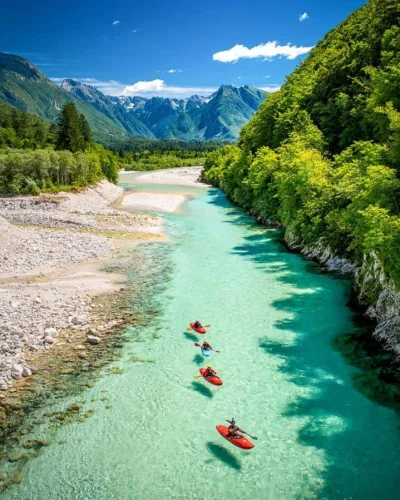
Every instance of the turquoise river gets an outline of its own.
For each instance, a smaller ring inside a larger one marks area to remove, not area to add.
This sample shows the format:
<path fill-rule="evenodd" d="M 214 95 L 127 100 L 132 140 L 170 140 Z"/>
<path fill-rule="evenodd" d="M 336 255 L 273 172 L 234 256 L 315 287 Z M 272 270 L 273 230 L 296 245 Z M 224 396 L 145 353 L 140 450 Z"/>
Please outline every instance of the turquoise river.
<path fill-rule="evenodd" d="M 356 369 L 348 364 L 334 346 L 335 339 L 354 330 L 351 310 L 346 307 L 350 291 L 350 281 L 319 273 L 315 265 L 285 250 L 279 242 L 279 233 L 261 226 L 232 204 L 219 190 L 146 186 L 154 191 L 190 191 L 193 195 L 177 215 L 163 215 L 170 242 L 152 245 L 164 248 L 154 258 L 166 259 L 171 270 L 158 299 L 161 314 L 149 325 L 130 330 L 132 340 L 124 345 L 123 357 L 113 363 L 122 373 L 106 372 L 85 395 L 95 414 L 84 423 L 76 422 L 58 429 L 55 442 L 26 464 L 23 470 L 23 481 L 5 492 L 1 498 L 20 500 L 102 500 L 125 499 L 152 500 L 175 499 L 217 500 L 244 499 L 400 499 L 400 417 L 395 411 L 375 403 L 356 390 L 353 382 Z M 214 353 L 211 362 L 220 373 L 225 385 L 218 389 L 194 377 L 205 363 L 194 344 L 196 336 L 187 332 L 188 322 L 197 318 L 212 325 L 206 337 L 221 354 Z M 219 435 L 214 427 L 233 417 L 243 429 L 258 437 L 254 450 L 246 452 L 232 446 Z M 107 409 L 100 397 L 106 393 L 111 405 Z M 138 358 L 152 362 L 132 362 L 132 351 Z M 71 397 L 61 404 L 69 405 L 75 400 Z"/>

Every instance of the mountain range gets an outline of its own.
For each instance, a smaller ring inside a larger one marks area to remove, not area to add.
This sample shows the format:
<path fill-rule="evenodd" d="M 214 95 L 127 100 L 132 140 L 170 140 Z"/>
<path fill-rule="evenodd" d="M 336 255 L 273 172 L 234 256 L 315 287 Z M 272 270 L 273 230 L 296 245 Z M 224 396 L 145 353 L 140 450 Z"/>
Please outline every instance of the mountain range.
<path fill-rule="evenodd" d="M 109 142 L 113 139 L 123 140 L 132 137 L 156 139 L 203 140 L 222 140 L 233 141 L 237 139 L 241 128 L 247 123 L 267 94 L 264 91 L 251 86 L 236 87 L 232 85 L 222 85 L 216 92 L 209 96 L 194 95 L 185 99 L 176 99 L 160 97 L 147 98 L 138 96 L 108 96 L 91 86 L 72 79 L 64 79 L 59 87 L 48 78 L 33 64 L 27 60 L 15 55 L 0 53 L 0 101 L 37 116 L 49 122 L 57 121 L 62 106 L 68 102 L 73 102 L 81 113 L 85 115 L 91 126 L 95 139 L 101 142 Z"/>

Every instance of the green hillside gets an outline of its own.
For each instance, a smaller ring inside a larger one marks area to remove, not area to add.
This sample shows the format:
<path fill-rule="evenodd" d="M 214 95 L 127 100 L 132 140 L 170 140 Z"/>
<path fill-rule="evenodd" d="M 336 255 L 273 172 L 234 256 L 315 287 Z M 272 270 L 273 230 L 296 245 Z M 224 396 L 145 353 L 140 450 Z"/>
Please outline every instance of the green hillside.
<path fill-rule="evenodd" d="M 304 244 L 320 244 L 360 263 L 372 253 L 378 256 L 388 276 L 400 286 L 400 220 L 399 216 L 400 118 L 400 3 L 393 0 L 372 0 L 329 33 L 311 52 L 309 56 L 289 77 L 280 91 L 269 96 L 240 134 L 239 147 L 229 146 L 210 155 L 206 163 L 205 179 L 225 190 L 231 198 L 264 219 L 285 226 L 288 234 Z"/>
<path fill-rule="evenodd" d="M 78 110 L 86 116 L 92 128 L 95 139 L 102 141 L 106 141 L 111 137 L 119 136 L 126 137 L 127 133 L 124 128 L 102 112 L 98 110 L 89 103 L 85 102 L 59 87 L 45 76 L 30 62 L 18 56 L 0 53 L 0 102 L 8 103 L 16 108 L 37 116 L 49 122 L 57 122 L 60 110 L 65 103 L 72 102 L 77 106 Z"/>

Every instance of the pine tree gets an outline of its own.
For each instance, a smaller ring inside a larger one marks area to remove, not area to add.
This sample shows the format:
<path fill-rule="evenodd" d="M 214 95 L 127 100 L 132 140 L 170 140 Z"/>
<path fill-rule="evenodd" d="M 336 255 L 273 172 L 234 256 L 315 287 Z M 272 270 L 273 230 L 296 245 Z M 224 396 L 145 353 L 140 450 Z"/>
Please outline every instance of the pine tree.
<path fill-rule="evenodd" d="M 75 152 L 83 149 L 84 143 L 79 116 L 76 108 L 73 103 L 66 103 L 61 112 L 60 119 L 58 125 L 58 131 L 56 145 L 57 149 L 62 150 L 68 150 L 72 152 Z"/>
<path fill-rule="evenodd" d="M 83 140 L 83 144 L 84 150 L 92 141 L 92 135 L 89 123 L 88 122 L 83 114 L 81 114 L 79 118 L 80 124 L 80 128 Z"/>

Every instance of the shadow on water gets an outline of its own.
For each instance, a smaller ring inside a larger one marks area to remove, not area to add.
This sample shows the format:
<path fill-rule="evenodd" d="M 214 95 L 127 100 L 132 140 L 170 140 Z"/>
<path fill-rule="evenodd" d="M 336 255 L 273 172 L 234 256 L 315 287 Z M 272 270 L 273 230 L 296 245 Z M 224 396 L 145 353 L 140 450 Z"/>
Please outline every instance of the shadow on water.
<path fill-rule="evenodd" d="M 242 466 L 239 460 L 229 451 L 224 447 L 220 445 L 210 442 L 208 442 L 206 446 L 209 451 L 214 457 L 228 466 L 233 469 L 239 471 L 241 470 Z"/>
<path fill-rule="evenodd" d="M 240 244 L 231 249 L 231 253 L 251 261 L 264 272 L 274 276 L 276 280 L 288 285 L 283 298 L 272 302 L 272 306 L 279 311 L 287 313 L 284 318 L 275 323 L 274 327 L 291 335 L 290 340 L 281 341 L 266 337 L 259 340 L 259 346 L 267 354 L 280 358 L 281 362 L 278 369 L 294 384 L 303 389 L 284 411 L 282 416 L 306 422 L 299 430 L 298 439 L 302 444 L 324 450 L 327 466 L 323 476 L 325 487 L 321 497 L 334 497 L 340 488 L 340 480 L 352 485 L 351 468 L 342 459 L 349 454 L 349 443 L 357 450 L 365 445 L 368 435 L 353 432 L 361 424 L 357 420 L 364 407 L 364 403 L 355 397 L 350 405 L 345 402 L 349 395 L 348 383 L 365 397 L 375 402 L 393 409 L 399 409 L 400 397 L 399 386 L 400 376 L 392 364 L 392 356 L 382 352 L 379 344 L 371 342 L 371 328 L 361 329 L 356 322 L 349 328 L 344 319 L 342 328 L 348 330 L 336 335 L 330 331 L 329 308 L 343 309 L 343 316 L 349 315 L 345 305 L 350 296 L 350 281 L 321 273 L 320 268 L 315 264 L 287 251 L 280 242 L 281 232 L 267 229 L 261 230 L 254 219 L 239 209 L 226 210 L 229 223 L 248 228 Z M 381 468 L 380 458 L 371 452 L 358 454 L 356 459 L 361 467 Z M 233 206 L 220 191 L 214 189 L 210 203 L 229 209 Z M 349 370 L 335 354 L 335 350 L 356 369 Z M 388 488 L 400 487 L 400 475 L 397 479 L 392 477 L 392 484 Z M 395 449 L 392 453 L 394 460 L 399 459 L 400 455 Z M 332 283 L 328 280 L 335 280 L 336 293 L 332 294 Z M 340 322 L 336 322 L 336 332 L 341 329 Z M 342 286 L 343 294 L 339 293 Z"/>
<path fill-rule="evenodd" d="M 188 340 L 196 342 L 198 339 L 196 335 L 192 333 L 186 332 L 187 331 L 183 332 L 185 336 Z"/>
<path fill-rule="evenodd" d="M 200 382 L 194 381 L 192 381 L 192 388 L 197 392 L 210 399 L 213 398 L 214 394 L 213 393 L 210 389 Z"/>
<path fill-rule="evenodd" d="M 197 354 L 196 354 L 193 359 L 193 362 L 197 364 L 199 366 L 200 366 L 204 363 L 204 359 L 201 355 Z"/>

